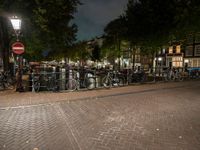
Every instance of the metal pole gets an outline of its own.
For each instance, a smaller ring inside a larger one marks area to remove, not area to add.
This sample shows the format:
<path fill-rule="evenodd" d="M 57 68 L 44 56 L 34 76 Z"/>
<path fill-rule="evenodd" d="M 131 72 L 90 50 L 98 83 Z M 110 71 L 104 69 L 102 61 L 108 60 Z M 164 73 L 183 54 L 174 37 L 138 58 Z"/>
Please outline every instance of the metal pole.
<path fill-rule="evenodd" d="M 23 91 L 22 80 L 22 73 L 23 75 L 22 70 L 22 65 L 23 67 L 22 62 L 22 58 L 19 54 L 18 58 L 19 56 L 18 64 L 18 68 L 17 81 L 16 91 L 22 92 Z"/>

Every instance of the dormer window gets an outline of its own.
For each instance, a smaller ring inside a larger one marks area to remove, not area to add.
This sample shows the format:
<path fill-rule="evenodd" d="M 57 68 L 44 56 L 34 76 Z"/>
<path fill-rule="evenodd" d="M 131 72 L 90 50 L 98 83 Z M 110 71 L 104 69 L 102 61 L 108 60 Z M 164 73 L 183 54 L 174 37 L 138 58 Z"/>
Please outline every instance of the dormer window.
<path fill-rule="evenodd" d="M 169 49 L 169 54 L 173 54 L 173 46 L 170 46 Z"/>
<path fill-rule="evenodd" d="M 176 47 L 176 53 L 181 53 L 181 47 L 182 46 L 178 45 Z"/>

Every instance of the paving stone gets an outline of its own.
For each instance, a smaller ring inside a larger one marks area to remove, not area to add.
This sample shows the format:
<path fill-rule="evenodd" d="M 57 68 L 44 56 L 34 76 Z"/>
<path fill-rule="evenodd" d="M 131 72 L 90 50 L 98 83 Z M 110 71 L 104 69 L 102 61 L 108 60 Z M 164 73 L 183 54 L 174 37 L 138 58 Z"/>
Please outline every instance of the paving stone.
<path fill-rule="evenodd" d="M 8 93 L 8 104 L 4 100 L 0 99 L 0 150 L 80 150 L 200 150 L 200 97 L 199 90 L 200 86 L 199 81 L 196 82 L 181 82 L 157 85 L 159 86 L 152 85 L 133 87 L 127 87 L 120 89 L 116 88 L 109 91 L 96 91 L 77 93 L 50 93 L 52 94 L 43 93 L 39 94 L 27 93 L 21 95 L 17 93 Z M 0 98 L 5 98 L 7 95 L 0 95 Z M 63 97 L 69 96 L 67 102 Z M 26 102 L 26 95 L 29 102 Z M 13 95 L 15 99 L 12 99 Z"/>

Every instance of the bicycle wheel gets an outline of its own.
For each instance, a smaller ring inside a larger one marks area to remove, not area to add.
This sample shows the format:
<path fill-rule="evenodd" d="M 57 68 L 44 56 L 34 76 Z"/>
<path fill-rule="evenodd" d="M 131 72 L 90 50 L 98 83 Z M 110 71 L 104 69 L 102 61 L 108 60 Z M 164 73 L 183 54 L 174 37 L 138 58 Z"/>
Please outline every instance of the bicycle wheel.
<path fill-rule="evenodd" d="M 6 82 L 5 82 L 7 90 L 8 89 L 14 89 L 15 85 L 14 87 L 15 83 L 15 81 L 12 77 L 8 77 L 10 78 L 7 78 Z"/>
<path fill-rule="evenodd" d="M 47 83 L 46 88 L 48 91 L 53 91 L 54 89 L 53 81 L 51 80 L 50 79 Z"/>
<path fill-rule="evenodd" d="M 123 77 L 119 77 L 118 82 L 118 86 L 124 86 L 125 84 L 125 78 Z"/>
<path fill-rule="evenodd" d="M 35 82 L 34 86 L 33 87 L 35 91 L 35 92 L 39 92 L 40 88 L 40 83 L 39 82 Z"/>
<path fill-rule="evenodd" d="M 4 83 L 2 82 L 0 82 L 0 91 L 5 89 Z"/>
<path fill-rule="evenodd" d="M 171 79 L 169 79 L 169 75 L 167 73 L 165 74 L 164 75 L 164 79 L 162 79 L 166 82 L 167 82 Z"/>
<path fill-rule="evenodd" d="M 55 79 L 50 79 L 47 83 L 47 87 L 46 87 L 48 91 L 51 91 L 55 92 L 59 91 L 58 81 Z"/>
<path fill-rule="evenodd" d="M 77 81 L 75 79 L 71 79 L 67 81 L 69 82 L 66 83 L 66 88 L 65 86 L 66 90 L 71 91 L 75 91 L 77 88 Z"/>
<path fill-rule="evenodd" d="M 85 81 L 85 87 L 89 90 L 91 90 L 95 88 L 96 87 L 95 84 L 95 78 L 93 77 L 88 77 Z"/>
<path fill-rule="evenodd" d="M 106 76 L 102 79 L 102 85 L 106 88 L 111 88 L 111 83 L 112 83 L 110 78 Z"/>
<path fill-rule="evenodd" d="M 147 81 L 147 77 L 145 73 L 143 75 L 142 73 L 141 80 L 140 82 L 143 83 Z"/>
<path fill-rule="evenodd" d="M 129 75 L 127 81 L 128 79 L 128 84 L 134 83 L 133 82 L 132 75 Z"/>
<path fill-rule="evenodd" d="M 4 85 L 6 89 L 14 89 L 14 85 L 8 82 L 5 82 Z"/>
<path fill-rule="evenodd" d="M 178 81 L 183 81 L 184 79 L 182 75 L 180 73 L 178 76 Z"/>

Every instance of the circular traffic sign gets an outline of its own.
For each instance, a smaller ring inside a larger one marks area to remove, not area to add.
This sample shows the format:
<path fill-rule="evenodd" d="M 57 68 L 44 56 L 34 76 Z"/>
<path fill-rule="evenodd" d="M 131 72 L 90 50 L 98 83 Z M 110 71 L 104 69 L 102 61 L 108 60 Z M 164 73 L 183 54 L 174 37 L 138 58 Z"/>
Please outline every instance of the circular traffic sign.
<path fill-rule="evenodd" d="M 24 53 L 25 52 L 25 48 L 23 44 L 24 43 L 18 42 L 16 42 L 12 44 L 12 49 L 13 53 L 20 55 Z"/>

